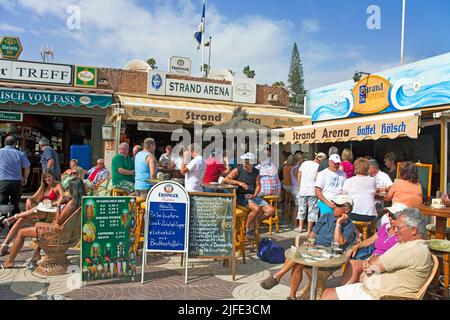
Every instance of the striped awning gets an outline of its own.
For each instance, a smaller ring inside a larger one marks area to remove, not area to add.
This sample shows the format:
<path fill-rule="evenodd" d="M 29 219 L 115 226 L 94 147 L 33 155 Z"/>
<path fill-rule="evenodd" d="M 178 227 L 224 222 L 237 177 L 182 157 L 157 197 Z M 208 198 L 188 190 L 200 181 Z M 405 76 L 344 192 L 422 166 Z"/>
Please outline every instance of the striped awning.
<path fill-rule="evenodd" d="M 383 115 L 324 122 L 317 123 L 306 126 L 281 129 L 276 130 L 285 134 L 283 138 L 280 138 L 280 143 L 291 143 L 302 144 L 343 142 L 349 141 L 376 140 L 382 138 L 388 138 L 392 139 L 403 136 L 414 138 L 418 137 L 420 118 L 420 111 L 409 112 L 393 113 Z"/>
<path fill-rule="evenodd" d="M 197 122 L 203 125 L 216 125 L 231 120 L 234 111 L 237 105 L 225 104 L 209 102 L 197 102 L 182 100 L 173 100 L 159 99 L 148 97 L 139 97 L 133 96 L 117 95 L 125 112 L 123 116 L 124 120 L 179 123 L 193 124 Z M 286 127 L 299 126 L 311 123 L 309 116 L 302 115 L 277 108 L 251 107 L 246 106 L 242 107 L 248 112 L 248 119 L 253 122 L 263 125 L 270 128 L 281 128 Z"/>

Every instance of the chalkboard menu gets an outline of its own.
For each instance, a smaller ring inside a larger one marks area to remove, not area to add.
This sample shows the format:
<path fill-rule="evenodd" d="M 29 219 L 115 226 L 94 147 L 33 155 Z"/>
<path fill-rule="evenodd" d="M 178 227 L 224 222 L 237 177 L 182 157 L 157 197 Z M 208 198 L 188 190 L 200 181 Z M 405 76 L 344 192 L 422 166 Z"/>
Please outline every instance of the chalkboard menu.
<path fill-rule="evenodd" d="M 135 202 L 135 198 L 129 197 L 83 197 L 82 216 L 82 233 L 81 256 L 82 281 L 130 277 L 133 281 L 136 273 L 136 253 L 133 248 L 136 221 Z"/>
<path fill-rule="evenodd" d="M 189 193 L 190 199 L 190 205 L 189 240 L 188 257 L 232 257 L 234 252 L 233 247 L 234 221 L 233 211 L 234 205 L 234 196 L 230 194 L 204 193 Z"/>

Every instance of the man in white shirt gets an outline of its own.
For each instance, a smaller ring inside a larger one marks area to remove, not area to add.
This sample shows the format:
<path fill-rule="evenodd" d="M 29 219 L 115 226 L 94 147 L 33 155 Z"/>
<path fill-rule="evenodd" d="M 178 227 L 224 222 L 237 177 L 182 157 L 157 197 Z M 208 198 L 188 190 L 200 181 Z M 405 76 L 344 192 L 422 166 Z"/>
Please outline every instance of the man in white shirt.
<path fill-rule="evenodd" d="M 185 175 L 185 187 L 188 192 L 202 192 L 203 190 L 201 184 L 203 180 L 205 174 L 206 168 L 206 163 L 201 154 L 201 147 L 197 144 L 192 144 L 189 146 L 189 150 L 185 151 L 182 164 L 181 171 L 182 174 Z M 190 157 L 192 160 L 186 165 Z"/>
<path fill-rule="evenodd" d="M 376 196 L 375 201 L 375 205 L 378 217 L 382 216 L 384 213 L 384 203 L 383 196 L 389 189 L 393 183 L 391 179 L 388 174 L 380 170 L 379 164 L 374 158 L 369 161 L 369 175 L 375 178 L 376 182 L 376 187 L 378 196 Z"/>
<path fill-rule="evenodd" d="M 303 230 L 304 221 L 308 218 L 307 235 L 311 232 L 314 224 L 318 219 L 319 209 L 317 205 L 318 198 L 315 194 L 315 184 L 319 165 L 326 157 L 325 153 L 319 152 L 313 161 L 312 160 L 304 161 L 298 169 L 297 178 L 299 189 L 297 194 L 298 210 L 298 214 L 297 218 L 299 221 L 299 227 L 294 230 L 297 232 L 302 232 Z"/>
<path fill-rule="evenodd" d="M 343 185 L 346 179 L 346 173 L 339 169 L 341 162 L 340 156 L 336 154 L 329 155 L 329 164 L 328 168 L 319 172 L 316 179 L 315 188 L 315 193 L 318 199 L 318 206 L 321 214 L 328 214 L 333 212 L 335 205 L 332 201 L 338 196 L 342 194 L 343 190 L 342 191 Z"/>

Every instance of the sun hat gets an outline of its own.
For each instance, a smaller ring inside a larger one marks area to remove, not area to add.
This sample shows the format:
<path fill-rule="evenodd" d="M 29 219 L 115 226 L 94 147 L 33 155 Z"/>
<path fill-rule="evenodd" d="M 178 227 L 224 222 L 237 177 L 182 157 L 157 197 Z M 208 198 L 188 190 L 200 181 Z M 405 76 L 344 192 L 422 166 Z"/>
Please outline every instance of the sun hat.
<path fill-rule="evenodd" d="M 341 163 L 341 159 L 339 155 L 335 154 L 333 154 L 329 156 L 329 160 L 336 164 L 339 163 Z"/>
<path fill-rule="evenodd" d="M 315 154 L 315 159 L 317 159 L 321 161 L 325 160 L 327 157 L 325 153 L 321 152 Z"/>
<path fill-rule="evenodd" d="M 245 160 L 253 160 L 255 159 L 255 155 L 252 153 L 248 152 L 246 153 L 240 157 L 240 159 Z"/>
<path fill-rule="evenodd" d="M 335 204 L 339 205 L 343 205 L 347 203 L 353 206 L 353 201 L 350 196 L 349 196 L 345 194 L 342 194 L 338 196 L 333 200 L 332 200 Z"/>

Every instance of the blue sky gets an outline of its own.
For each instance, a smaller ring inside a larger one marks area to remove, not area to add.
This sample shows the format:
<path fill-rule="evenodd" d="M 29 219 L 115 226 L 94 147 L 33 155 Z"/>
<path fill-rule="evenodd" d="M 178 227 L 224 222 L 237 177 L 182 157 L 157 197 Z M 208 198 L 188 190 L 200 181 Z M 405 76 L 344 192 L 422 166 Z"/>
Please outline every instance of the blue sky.
<path fill-rule="evenodd" d="M 211 67 L 225 67 L 240 73 L 245 65 L 250 65 L 256 72 L 257 82 L 271 84 L 279 79 L 286 82 L 293 43 L 297 41 L 305 72 L 305 82 L 308 90 L 336 82 L 350 79 L 355 70 L 375 72 L 399 65 L 401 20 L 401 0 L 220 0 L 206 0 L 206 22 L 207 36 L 211 35 L 213 39 Z M 154 57 L 160 69 L 167 69 L 167 62 L 171 55 L 182 55 L 192 57 L 194 74 L 198 74 L 202 56 L 196 49 L 193 33 L 199 23 L 201 11 L 201 0 L 7 0 L 0 0 L 0 34 L 20 36 L 24 49 L 21 60 L 40 60 L 39 52 L 43 43 L 52 45 L 56 54 L 56 62 L 121 68 L 128 60 Z M 450 0 L 407 0 L 406 15 L 405 60 L 410 62 L 445 53 L 450 51 Z M 368 30 L 366 23 L 370 15 L 366 12 L 369 5 L 376 5 L 380 8 L 381 30 Z M 80 29 L 69 29 L 66 23 L 69 16 L 67 10 L 70 5 L 77 5 L 80 10 Z"/>

